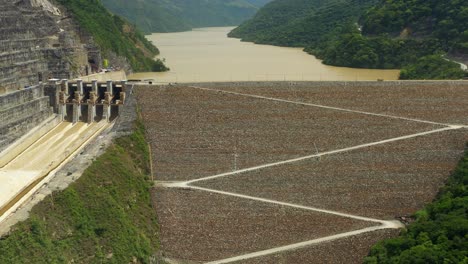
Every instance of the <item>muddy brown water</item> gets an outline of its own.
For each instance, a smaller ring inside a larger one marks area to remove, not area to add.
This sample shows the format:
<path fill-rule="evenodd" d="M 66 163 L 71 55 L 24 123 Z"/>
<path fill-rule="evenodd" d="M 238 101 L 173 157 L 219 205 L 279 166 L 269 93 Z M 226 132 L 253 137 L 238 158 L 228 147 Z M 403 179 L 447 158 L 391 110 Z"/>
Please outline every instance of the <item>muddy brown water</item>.
<path fill-rule="evenodd" d="M 381 70 L 361 69 L 327 66 L 313 56 L 303 52 L 301 48 L 289 48 L 254 44 L 227 37 L 227 33 L 234 28 L 231 27 L 222 27 L 218 28 L 201 28 L 186 32 L 170 33 L 156 33 L 146 37 L 160 48 L 161 54 L 157 57 L 165 60 L 171 71 L 163 73 L 139 73 L 131 75 L 127 79 L 153 79 L 157 82 L 204 82 L 227 81 L 267 81 L 336 80 L 375 80 L 379 79 L 394 80 L 398 78 L 399 70 Z"/>

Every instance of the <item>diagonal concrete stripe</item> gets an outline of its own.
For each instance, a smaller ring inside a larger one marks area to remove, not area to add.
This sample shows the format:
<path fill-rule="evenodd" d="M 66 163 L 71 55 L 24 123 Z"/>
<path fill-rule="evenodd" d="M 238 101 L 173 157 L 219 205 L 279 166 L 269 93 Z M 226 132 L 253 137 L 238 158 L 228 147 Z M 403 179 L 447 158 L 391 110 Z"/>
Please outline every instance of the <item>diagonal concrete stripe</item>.
<path fill-rule="evenodd" d="M 360 216 L 323 209 L 307 206 L 284 202 L 268 199 L 246 195 L 235 193 L 211 189 L 195 186 L 186 186 L 186 188 L 196 190 L 208 192 L 240 198 L 252 200 L 267 203 L 300 209 L 329 214 L 358 220 L 363 221 L 379 223 L 384 226 L 388 228 L 400 228 L 401 226 L 396 224 L 392 221 L 389 221 Z"/>
<path fill-rule="evenodd" d="M 238 93 L 194 86 L 189 86 L 192 88 L 242 96 L 266 100 L 303 105 L 353 113 L 396 119 L 445 126 L 445 127 L 428 131 L 364 144 L 310 155 L 278 162 L 270 163 L 248 168 L 219 174 L 188 181 L 166 182 L 155 182 L 161 187 L 184 188 L 208 192 L 261 202 L 274 204 L 289 207 L 329 214 L 358 220 L 378 223 L 378 226 L 361 229 L 320 238 L 259 251 L 210 262 L 207 264 L 214 264 L 229 263 L 259 257 L 274 254 L 280 252 L 288 251 L 321 243 L 384 229 L 398 229 L 404 227 L 403 224 L 397 221 L 389 221 L 371 218 L 334 211 L 268 199 L 235 193 L 205 188 L 191 185 L 200 181 L 206 181 L 222 177 L 239 174 L 285 164 L 297 162 L 313 158 L 345 152 L 368 147 L 432 134 L 452 130 L 463 128 L 468 128 L 466 125 L 458 125 L 441 123 L 418 119 L 361 111 L 315 104 L 299 102 L 261 96 Z"/>
<path fill-rule="evenodd" d="M 300 102 L 282 99 L 270 97 L 255 95 L 241 93 L 202 87 L 196 86 L 188 86 L 188 87 L 201 90 L 216 92 L 235 95 L 260 99 L 294 104 L 308 106 L 316 107 L 333 110 L 354 113 L 382 117 L 410 121 L 429 124 L 445 126 L 455 126 L 468 127 L 467 125 L 455 124 L 448 124 L 419 119 L 390 115 L 385 114 L 381 114 L 369 112 L 350 109 L 323 105 L 310 103 Z"/>
<path fill-rule="evenodd" d="M 219 174 L 205 177 L 184 182 L 186 185 L 194 183 L 201 181 L 205 181 L 228 176 L 259 170 L 266 168 L 287 164 L 324 156 L 346 152 L 359 149 L 382 144 L 403 140 L 409 139 L 413 138 L 451 130 L 459 129 L 463 127 L 457 126 L 451 126 L 432 130 L 408 135 L 374 142 L 363 144 L 341 149 L 324 152 L 292 159 L 271 163 L 261 165 L 257 166 L 229 172 Z M 180 187 L 180 182 L 172 186 L 168 183 L 167 187 Z"/>
<path fill-rule="evenodd" d="M 266 250 L 255 252 L 250 253 L 233 257 L 220 260 L 212 261 L 204 264 L 219 264 L 235 262 L 273 254 L 297 249 L 310 246 L 321 243 L 335 240 L 361 234 L 389 228 L 385 226 L 376 226 L 362 229 L 329 236 L 307 241 L 301 242 L 280 247 L 273 248 Z"/>

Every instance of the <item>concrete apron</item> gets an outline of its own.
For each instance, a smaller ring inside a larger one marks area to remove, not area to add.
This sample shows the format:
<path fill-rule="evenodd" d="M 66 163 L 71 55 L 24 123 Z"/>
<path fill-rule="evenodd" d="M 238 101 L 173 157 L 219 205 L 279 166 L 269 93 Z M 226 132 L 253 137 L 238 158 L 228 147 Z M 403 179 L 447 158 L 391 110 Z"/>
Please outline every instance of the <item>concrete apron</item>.
<path fill-rule="evenodd" d="M 0 224 L 10 215 L 20 207 L 22 203 L 30 197 L 40 188 L 46 183 L 69 161 L 79 154 L 82 149 L 103 130 L 112 124 L 105 121 L 90 124 L 80 123 L 73 124 L 66 122 L 58 123 L 54 121 L 48 120 L 34 131 L 30 132 L 0 155 L 0 182 L 3 182 L 0 186 Z M 27 137 L 34 135 L 34 139 Z"/>

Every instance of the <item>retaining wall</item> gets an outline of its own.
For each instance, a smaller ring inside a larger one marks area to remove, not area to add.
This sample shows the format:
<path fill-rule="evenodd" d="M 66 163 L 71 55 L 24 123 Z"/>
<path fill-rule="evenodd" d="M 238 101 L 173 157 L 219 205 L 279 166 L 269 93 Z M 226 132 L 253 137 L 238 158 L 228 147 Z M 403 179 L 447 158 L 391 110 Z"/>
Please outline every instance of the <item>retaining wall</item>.
<path fill-rule="evenodd" d="M 121 108 L 121 110 L 119 113 L 119 117 L 117 118 L 113 127 L 113 131 L 119 136 L 127 135 L 133 133 L 134 123 L 137 118 L 137 103 L 136 99 L 134 95 L 134 88 L 135 86 L 131 84 L 127 84 L 125 91 L 126 95 L 125 106 Z"/>
<path fill-rule="evenodd" d="M 0 97 L 0 111 L 28 102 L 35 100 L 44 96 L 44 90 L 42 86 L 36 86 L 30 88 L 13 92 L 8 94 L 2 95 Z"/>
<path fill-rule="evenodd" d="M 38 86 L 14 92 L 0 96 L 0 152 L 5 149 L 11 144 L 52 116 L 54 115 L 52 108 L 49 103 L 49 97 L 44 96 L 44 90 L 42 86 Z"/>

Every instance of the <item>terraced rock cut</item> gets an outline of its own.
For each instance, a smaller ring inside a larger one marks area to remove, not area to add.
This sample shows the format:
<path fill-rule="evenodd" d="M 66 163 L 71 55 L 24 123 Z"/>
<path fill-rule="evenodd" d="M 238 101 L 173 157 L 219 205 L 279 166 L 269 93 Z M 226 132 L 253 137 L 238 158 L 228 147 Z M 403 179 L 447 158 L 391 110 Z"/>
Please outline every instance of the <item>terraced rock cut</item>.
<path fill-rule="evenodd" d="M 396 235 L 403 226 L 395 217 L 410 215 L 432 200 L 462 155 L 468 136 L 466 117 L 467 104 L 463 102 L 466 86 L 464 82 L 427 82 L 394 83 L 380 82 L 332 83 L 319 82 L 315 83 L 230 83 L 139 87 L 136 91 L 151 146 L 155 181 L 153 200 L 161 226 L 161 245 L 168 260 L 185 263 L 359 263 L 366 256 L 371 245 L 380 239 Z"/>
<path fill-rule="evenodd" d="M 86 74 L 90 66 L 88 59 L 96 59 L 101 57 L 100 52 L 95 46 L 88 35 L 77 27 L 67 14 L 63 13 L 48 1 L 22 1 L 0 0 L 0 94 L 8 93 L 38 84 L 50 78 L 71 78 Z"/>

